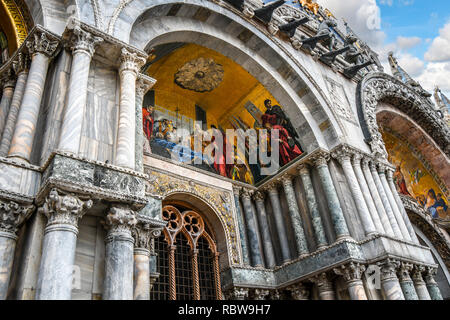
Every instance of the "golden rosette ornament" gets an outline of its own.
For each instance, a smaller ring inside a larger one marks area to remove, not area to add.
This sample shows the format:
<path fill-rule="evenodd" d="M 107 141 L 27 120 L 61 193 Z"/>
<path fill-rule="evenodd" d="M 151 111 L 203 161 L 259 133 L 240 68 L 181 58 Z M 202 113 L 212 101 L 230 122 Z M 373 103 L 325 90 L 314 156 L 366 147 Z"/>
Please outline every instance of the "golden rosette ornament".
<path fill-rule="evenodd" d="M 195 60 L 193 60 L 187 63 L 181 68 L 178 71 L 175 75 L 175 83 L 182 88 L 202 93 L 212 91 L 218 87 L 223 80 L 224 74 L 223 66 L 217 63 L 212 58 L 204 58 L 202 57 Z"/>

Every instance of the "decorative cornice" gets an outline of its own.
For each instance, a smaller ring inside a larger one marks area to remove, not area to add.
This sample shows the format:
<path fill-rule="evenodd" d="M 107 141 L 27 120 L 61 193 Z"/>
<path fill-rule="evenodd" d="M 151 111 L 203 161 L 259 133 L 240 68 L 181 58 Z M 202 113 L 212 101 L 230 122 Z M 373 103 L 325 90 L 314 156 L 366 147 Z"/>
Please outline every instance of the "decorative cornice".
<path fill-rule="evenodd" d="M 18 229 L 31 215 L 33 213 L 35 208 L 34 205 L 21 205 L 15 202 L 11 201 L 4 201 L 0 200 L 0 231 L 16 235 Z"/>

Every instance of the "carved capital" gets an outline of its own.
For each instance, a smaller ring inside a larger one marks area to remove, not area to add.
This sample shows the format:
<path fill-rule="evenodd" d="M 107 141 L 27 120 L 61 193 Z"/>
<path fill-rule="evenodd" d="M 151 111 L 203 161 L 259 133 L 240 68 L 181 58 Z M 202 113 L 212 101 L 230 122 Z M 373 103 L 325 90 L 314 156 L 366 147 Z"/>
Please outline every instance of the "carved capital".
<path fill-rule="evenodd" d="M 364 272 L 367 268 L 365 266 L 358 263 L 354 263 L 352 262 L 347 265 L 343 265 L 332 270 L 338 275 L 342 276 L 346 282 L 351 282 L 360 281 Z"/>
<path fill-rule="evenodd" d="M 371 160 L 372 159 L 366 156 L 365 155 L 362 159 L 362 166 L 365 167 L 369 167 L 369 165 Z"/>
<path fill-rule="evenodd" d="M 250 289 L 246 288 L 235 287 L 229 291 L 227 295 L 228 300 L 245 300 L 248 298 L 249 290 Z"/>
<path fill-rule="evenodd" d="M 292 179 L 293 178 L 290 174 L 286 174 L 284 175 L 278 179 L 278 182 L 282 184 L 283 185 L 285 189 L 289 189 L 293 188 L 293 184 Z"/>
<path fill-rule="evenodd" d="M 413 265 L 409 263 L 402 262 L 399 269 L 398 274 L 398 275 L 400 282 L 402 282 L 411 281 L 411 277 L 410 274 L 413 268 Z"/>
<path fill-rule="evenodd" d="M 81 51 L 86 53 L 91 57 L 94 55 L 97 44 L 98 45 L 104 41 L 101 37 L 97 37 L 88 32 L 84 30 L 79 26 L 77 26 L 72 29 L 72 33 L 69 39 L 66 44 L 70 49 L 74 53 Z"/>
<path fill-rule="evenodd" d="M 233 186 L 233 192 L 235 196 L 240 196 L 242 189 L 242 187 L 234 185 Z"/>
<path fill-rule="evenodd" d="M 316 167 L 327 166 L 328 163 L 330 159 L 330 154 L 325 152 L 320 152 L 313 154 L 310 158 L 310 160 L 313 164 Z"/>
<path fill-rule="evenodd" d="M 333 152 L 331 155 L 334 159 L 338 160 L 341 165 L 342 165 L 347 162 L 350 162 L 354 154 L 355 154 L 353 150 L 347 146 L 343 146 L 338 149 L 334 151 Z"/>
<path fill-rule="evenodd" d="M 397 270 L 400 266 L 400 262 L 396 260 L 389 258 L 384 261 L 377 264 L 381 267 L 381 280 L 384 281 L 393 279 L 397 279 L 397 275 L 396 274 Z"/>
<path fill-rule="evenodd" d="M 247 188 L 242 188 L 241 193 L 241 197 L 244 199 L 248 199 L 250 200 L 254 192 L 254 191 Z"/>
<path fill-rule="evenodd" d="M 50 35 L 43 31 L 38 31 L 33 34 L 30 40 L 26 41 L 26 45 L 28 49 L 28 51 L 32 56 L 38 53 L 43 54 L 52 59 L 58 52 L 60 40 L 55 37 Z"/>
<path fill-rule="evenodd" d="M 116 205 L 111 207 L 105 221 L 105 227 L 108 231 L 109 234 L 118 233 L 130 235 L 132 230 L 136 225 L 137 221 L 135 212 L 125 205 Z"/>
<path fill-rule="evenodd" d="M 278 194 L 278 183 L 276 182 L 272 182 L 270 183 L 266 186 L 265 187 L 265 191 L 266 189 L 268 193 L 274 194 Z"/>
<path fill-rule="evenodd" d="M 291 295 L 294 300 L 308 300 L 309 298 L 310 293 L 308 289 L 302 283 L 298 283 L 300 284 L 293 285 L 287 288 L 288 291 L 290 291 Z"/>
<path fill-rule="evenodd" d="M 425 269 L 425 276 L 424 278 L 427 285 L 436 285 L 435 277 L 437 273 L 437 268 L 427 267 Z"/>
<path fill-rule="evenodd" d="M 0 80 L 2 85 L 3 89 L 8 88 L 14 88 L 16 83 L 16 78 L 12 68 L 8 68 L 1 76 Z"/>
<path fill-rule="evenodd" d="M 254 200 L 257 201 L 262 201 L 262 203 L 265 199 L 265 193 L 261 191 L 256 191 L 258 192 L 255 192 L 254 196 Z"/>
<path fill-rule="evenodd" d="M 156 80 L 150 77 L 143 74 L 139 74 L 138 79 L 136 86 L 136 94 L 138 98 L 143 99 L 143 98 L 148 91 L 155 85 L 156 81 Z"/>
<path fill-rule="evenodd" d="M 422 275 L 425 271 L 425 267 L 421 265 L 415 265 L 413 270 L 412 277 L 413 281 L 417 284 L 419 284 L 424 283 L 423 275 Z"/>
<path fill-rule="evenodd" d="M 29 72 L 30 64 L 30 59 L 29 55 L 22 52 L 19 52 L 16 59 L 13 63 L 13 68 L 15 73 L 18 75 L 21 73 L 27 73 Z"/>
<path fill-rule="evenodd" d="M 152 240 L 161 236 L 162 231 L 164 227 L 162 226 L 156 226 L 149 221 L 149 220 L 142 217 L 138 217 L 136 224 L 132 229 L 132 235 L 134 239 L 134 248 L 145 249 L 149 251 L 149 252 L 153 252 L 154 248 L 153 247 L 154 244 Z"/>
<path fill-rule="evenodd" d="M 376 164 L 377 170 L 377 172 L 380 174 L 385 174 L 387 169 L 386 165 L 383 163 L 379 162 Z"/>
<path fill-rule="evenodd" d="M 4 201 L 0 200 L 0 232 L 4 232 L 16 235 L 19 228 L 32 214 L 35 208 L 33 205 L 22 206 L 15 202 L 11 201 Z"/>
<path fill-rule="evenodd" d="M 364 157 L 362 153 L 356 152 L 355 152 L 352 157 L 352 164 L 353 166 L 357 166 L 361 165 L 361 161 L 363 158 Z"/>
<path fill-rule="evenodd" d="M 44 214 L 48 220 L 47 226 L 65 224 L 63 225 L 68 225 L 78 228 L 78 223 L 87 210 L 91 208 L 93 204 L 92 200 L 88 199 L 84 201 L 74 194 L 65 194 L 54 187 L 46 198 L 43 206 L 39 208 L 39 212 Z"/>
<path fill-rule="evenodd" d="M 316 284 L 320 292 L 333 291 L 333 288 L 332 283 L 329 278 L 328 274 L 324 272 L 309 279 L 312 282 Z"/>
<path fill-rule="evenodd" d="M 119 71 L 121 74 L 126 71 L 134 72 L 137 76 L 142 66 L 145 64 L 146 60 L 143 56 L 138 55 L 137 53 L 128 51 L 126 48 L 122 48 L 122 52 L 120 59 L 120 67 Z"/>
<path fill-rule="evenodd" d="M 254 292 L 254 300 L 267 300 L 267 299 L 270 295 L 270 290 L 262 289 L 255 289 Z"/>

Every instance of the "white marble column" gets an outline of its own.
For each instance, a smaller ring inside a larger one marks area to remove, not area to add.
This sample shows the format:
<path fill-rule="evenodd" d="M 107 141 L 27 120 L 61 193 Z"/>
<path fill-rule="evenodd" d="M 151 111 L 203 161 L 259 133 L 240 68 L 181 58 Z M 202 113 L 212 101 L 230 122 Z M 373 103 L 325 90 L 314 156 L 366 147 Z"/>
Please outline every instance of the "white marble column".
<path fill-rule="evenodd" d="M 338 275 L 343 277 L 346 283 L 347 287 L 351 300 L 368 300 L 362 280 L 363 273 L 366 269 L 365 266 L 358 263 L 351 262 L 347 265 L 343 265 L 337 268 L 334 268 L 333 271 Z"/>
<path fill-rule="evenodd" d="M 32 57 L 32 60 L 24 95 L 20 109 L 8 157 L 12 157 L 26 162 L 30 161 L 34 139 L 35 137 L 38 118 L 49 65 L 51 60 L 56 54 L 59 47 L 59 40 L 49 35 L 43 31 L 38 30 L 26 43 L 29 52 Z"/>
<path fill-rule="evenodd" d="M 389 221 L 389 218 L 384 207 L 382 200 L 380 196 L 371 172 L 369 166 L 370 161 L 371 159 L 365 156 L 362 160 L 362 166 L 363 172 L 365 177 L 377 211 L 381 222 L 383 226 L 383 229 L 387 235 L 394 237 L 395 235 L 391 225 Z"/>
<path fill-rule="evenodd" d="M 29 56 L 23 53 L 18 53 L 17 60 L 13 62 L 13 66 L 16 74 L 17 74 L 17 80 L 9 111 L 7 117 L 0 144 L 0 156 L 6 157 L 8 153 L 13 135 L 16 123 L 23 97 L 28 76 L 29 70 Z"/>
<path fill-rule="evenodd" d="M 360 187 L 359 183 L 352 166 L 351 159 L 354 153 L 353 154 L 352 150 L 346 147 L 342 147 L 333 153 L 333 157 L 337 159 L 341 165 L 343 169 L 345 175 L 360 217 L 361 222 L 366 236 L 374 235 L 378 233 L 372 220 L 371 215 L 366 203 Z"/>
<path fill-rule="evenodd" d="M 389 258 L 384 261 L 379 263 L 379 265 L 381 268 L 381 285 L 387 300 L 405 300 L 405 298 L 397 276 L 397 268 L 399 270 L 400 262 Z"/>
<path fill-rule="evenodd" d="M 77 155 L 79 151 L 80 142 L 81 140 L 83 120 L 86 107 L 89 74 L 91 62 L 96 46 L 104 40 L 102 38 L 96 37 L 77 26 L 72 31 L 69 40 L 66 45 L 72 52 L 72 64 L 69 84 L 67 96 L 67 102 L 64 111 L 58 148 L 58 150 L 71 153 Z"/>
<path fill-rule="evenodd" d="M 405 223 L 399 209 L 395 200 L 391 189 L 389 186 L 386 176 L 386 172 L 387 168 L 384 164 L 378 163 L 378 171 L 380 178 L 382 184 L 392 209 L 403 239 L 407 241 L 412 241 L 412 240 Z"/>
<path fill-rule="evenodd" d="M 105 274 L 103 290 L 103 300 L 133 300 L 134 292 L 133 280 L 134 272 L 134 240 L 132 236 L 132 230 L 136 224 L 137 220 L 134 212 L 126 206 L 117 205 L 112 207 L 106 218 L 105 227 L 109 230 L 106 237 L 105 270 Z"/>
<path fill-rule="evenodd" d="M 16 84 L 15 78 L 11 69 L 2 75 L 1 81 L 3 89 L 0 104 L 0 138 L 2 134 L 6 123 L 6 122 L 14 92 L 14 88 Z"/>
<path fill-rule="evenodd" d="M 64 194 L 56 189 L 52 189 L 47 197 L 43 206 L 39 209 L 39 213 L 45 215 L 48 220 L 44 233 L 43 246 L 36 293 L 36 300 L 71 300 L 76 245 L 78 232 L 78 222 L 86 212 L 93 204 L 92 200 L 82 201 L 78 196 L 71 194 Z"/>
<path fill-rule="evenodd" d="M 13 263 L 17 238 L 17 232 L 19 228 L 30 216 L 34 210 L 34 205 L 29 205 L 23 206 L 11 201 L 6 201 L 0 200 L 0 300 L 5 300 L 7 297 Z"/>
<path fill-rule="evenodd" d="M 378 192 L 389 220 L 389 224 L 390 224 L 394 234 L 398 239 L 402 239 L 402 234 L 400 230 L 396 220 L 392 209 L 386 194 L 379 175 L 378 176 L 378 171 L 375 163 L 371 161 L 370 166 L 370 170 Z"/>
<path fill-rule="evenodd" d="M 419 298 L 419 300 L 431 300 L 431 297 L 426 285 L 425 281 L 424 281 L 422 273 L 426 270 L 424 266 L 416 265 L 414 268 L 413 272 L 412 277 L 417 294 Z"/>
<path fill-rule="evenodd" d="M 387 170 L 386 175 L 389 186 L 392 193 L 399 209 L 405 225 L 411 238 L 414 243 L 419 244 L 420 244 L 418 239 L 411 222 L 408 216 L 402 201 L 394 184 L 393 177 L 393 169 L 391 168 L 387 168 Z"/>
<path fill-rule="evenodd" d="M 119 115 L 119 121 L 116 148 L 116 154 L 115 165 L 135 170 L 136 121 L 136 84 L 137 76 L 141 67 L 145 64 L 145 59 L 136 53 L 128 51 L 127 49 L 122 48 L 121 63 L 119 71 L 120 81 Z"/>

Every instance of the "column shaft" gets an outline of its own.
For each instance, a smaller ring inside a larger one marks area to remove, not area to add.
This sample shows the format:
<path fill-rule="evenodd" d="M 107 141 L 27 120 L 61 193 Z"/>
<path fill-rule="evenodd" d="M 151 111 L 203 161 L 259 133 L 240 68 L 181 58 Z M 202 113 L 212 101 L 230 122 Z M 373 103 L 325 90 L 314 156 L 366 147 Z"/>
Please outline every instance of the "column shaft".
<path fill-rule="evenodd" d="M 423 272 L 425 268 L 421 266 L 416 266 L 413 272 L 413 276 L 412 277 L 417 294 L 419 298 L 419 300 L 431 300 L 431 297 L 426 285 L 425 281 L 423 279 L 422 272 Z"/>
<path fill-rule="evenodd" d="M 389 259 L 384 262 L 380 264 L 381 268 L 381 285 L 387 300 L 405 300 L 405 298 L 396 273 L 396 270 L 399 266 L 399 262 Z"/>
<path fill-rule="evenodd" d="M 145 249 L 139 248 L 135 248 L 134 253 L 134 300 L 150 300 L 150 251 Z"/>
<path fill-rule="evenodd" d="M 323 273 L 311 279 L 314 283 L 316 283 L 318 290 L 320 299 L 323 300 L 336 300 L 335 293 L 333 286 L 333 284 L 325 273 Z"/>
<path fill-rule="evenodd" d="M 309 170 L 306 166 L 299 166 L 299 173 L 302 180 L 306 196 L 307 203 L 312 222 L 315 237 L 318 250 L 328 245 L 318 205 L 316 200 L 316 196 L 314 190 L 310 175 Z"/>
<path fill-rule="evenodd" d="M 0 231 L 0 300 L 6 300 L 8 291 L 11 274 L 13 263 L 17 237 L 15 234 L 8 232 Z"/>
<path fill-rule="evenodd" d="M 2 135 L 10 108 L 11 101 L 13 97 L 14 91 L 14 86 L 10 84 L 6 84 L 3 88 L 3 91 L 0 103 L 0 136 Z"/>
<path fill-rule="evenodd" d="M 399 273 L 399 281 L 406 301 L 407 300 L 419 300 L 416 291 L 414 287 L 414 284 L 410 276 L 410 273 L 413 267 L 412 264 L 406 263 L 402 263 L 401 266 Z"/>
<path fill-rule="evenodd" d="M 436 274 L 437 270 L 429 267 L 426 268 L 425 280 L 426 284 L 431 300 L 443 300 L 440 290 L 434 278 Z"/>
<path fill-rule="evenodd" d="M 363 272 L 367 269 L 362 264 L 352 262 L 347 265 L 343 265 L 339 267 L 332 269 L 335 273 L 343 277 L 346 283 L 347 287 L 351 300 L 368 300 L 363 284 L 362 279 Z"/>
<path fill-rule="evenodd" d="M 247 243 L 248 243 L 247 239 L 247 235 L 245 229 L 245 224 L 243 214 L 241 210 L 241 208 L 239 198 L 240 190 L 239 188 L 234 188 L 233 190 L 234 192 L 234 196 L 235 204 L 237 215 L 239 231 L 241 247 L 242 250 L 243 260 L 244 265 L 249 265 L 249 253 Z"/>
<path fill-rule="evenodd" d="M 248 190 L 244 190 L 242 196 L 242 200 L 244 212 L 246 223 L 246 232 L 248 237 L 248 241 L 249 249 L 251 260 L 253 266 L 258 266 L 263 267 L 264 265 L 261 255 L 260 251 L 260 247 L 258 233 L 258 226 L 252 204 L 250 194 Z"/>
<path fill-rule="evenodd" d="M 276 185 L 272 185 L 269 189 L 268 193 L 272 206 L 273 213 L 277 231 L 280 244 L 281 252 L 283 263 L 290 261 L 290 251 L 289 246 L 284 219 L 281 209 L 280 201 L 278 191 Z"/>
<path fill-rule="evenodd" d="M 260 227 L 261 227 L 261 232 L 263 244 L 265 259 L 266 257 L 266 266 L 270 268 L 274 268 L 276 266 L 276 262 L 274 252 L 272 241 L 269 228 L 267 214 L 265 209 L 264 196 L 261 192 L 258 192 L 255 197 L 255 201 L 257 210 L 257 215 Z"/>

